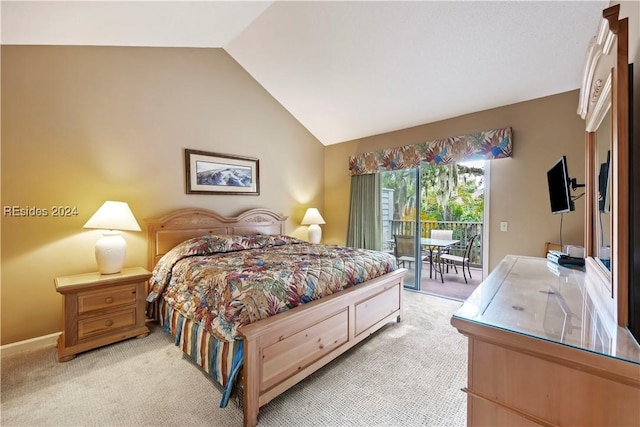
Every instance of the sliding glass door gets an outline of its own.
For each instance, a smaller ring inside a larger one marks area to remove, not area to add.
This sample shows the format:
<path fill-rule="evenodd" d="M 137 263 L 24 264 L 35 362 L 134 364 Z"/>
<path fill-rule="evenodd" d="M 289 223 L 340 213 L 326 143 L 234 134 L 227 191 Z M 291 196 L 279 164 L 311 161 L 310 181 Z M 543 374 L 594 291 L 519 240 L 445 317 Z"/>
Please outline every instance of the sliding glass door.
<path fill-rule="evenodd" d="M 406 268 L 405 286 L 410 288 L 457 298 L 455 291 L 447 290 L 442 285 L 444 278 L 439 277 L 429 258 L 430 252 L 422 244 L 425 238 L 433 237 L 432 233 L 435 229 L 440 233 L 450 233 L 448 238 L 457 242 L 447 247 L 447 253 L 458 256 L 465 256 L 467 243 L 473 236 L 477 236 L 469 256 L 470 263 L 474 270 L 474 278 L 482 280 L 485 203 L 485 168 L 484 161 L 435 166 L 424 165 L 420 168 L 381 172 L 381 210 L 380 221 L 383 249 L 395 255 L 400 267 Z M 457 278 L 449 276 L 450 283 L 454 283 Z M 455 292 L 448 296 L 446 292 Z"/>
<path fill-rule="evenodd" d="M 422 258 L 420 240 L 420 205 L 419 201 L 420 189 L 420 168 L 381 172 L 382 201 L 381 224 L 382 230 L 383 250 L 395 254 L 399 266 L 407 269 L 404 280 L 405 287 L 419 290 L 422 270 Z"/>

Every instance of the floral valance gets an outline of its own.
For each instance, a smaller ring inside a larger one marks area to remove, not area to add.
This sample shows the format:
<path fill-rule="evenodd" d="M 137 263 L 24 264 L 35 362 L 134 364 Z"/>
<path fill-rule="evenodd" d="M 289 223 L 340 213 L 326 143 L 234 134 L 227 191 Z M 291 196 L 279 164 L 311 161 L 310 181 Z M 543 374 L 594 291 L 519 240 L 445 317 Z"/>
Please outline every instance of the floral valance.
<path fill-rule="evenodd" d="M 423 162 L 432 165 L 441 165 L 473 160 L 484 160 L 511 157 L 512 151 L 512 127 L 508 127 L 442 139 L 411 145 L 384 149 L 373 152 L 363 153 L 350 156 L 349 163 L 350 175 L 360 175 L 377 173 L 383 170 L 398 170 L 419 167 Z"/>

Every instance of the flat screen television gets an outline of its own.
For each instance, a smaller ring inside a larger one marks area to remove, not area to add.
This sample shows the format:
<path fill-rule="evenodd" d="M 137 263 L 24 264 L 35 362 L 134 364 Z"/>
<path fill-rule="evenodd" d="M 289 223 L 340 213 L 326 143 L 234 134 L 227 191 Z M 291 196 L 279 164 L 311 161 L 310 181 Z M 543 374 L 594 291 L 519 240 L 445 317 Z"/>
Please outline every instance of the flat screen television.
<path fill-rule="evenodd" d="M 566 156 L 562 156 L 547 172 L 548 185 L 550 204 L 552 214 L 559 214 L 573 211 L 575 208 L 570 192 L 570 179 L 567 167 Z"/>

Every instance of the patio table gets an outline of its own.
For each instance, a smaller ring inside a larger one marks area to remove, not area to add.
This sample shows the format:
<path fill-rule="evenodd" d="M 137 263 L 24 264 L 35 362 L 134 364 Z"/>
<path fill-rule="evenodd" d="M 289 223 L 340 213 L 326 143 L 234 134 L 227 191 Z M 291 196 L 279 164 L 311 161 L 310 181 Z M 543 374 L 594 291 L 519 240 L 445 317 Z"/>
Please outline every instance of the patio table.
<path fill-rule="evenodd" d="M 432 277 L 433 272 L 436 267 L 434 267 L 434 263 L 433 254 L 434 250 L 438 249 L 438 253 L 440 253 L 440 249 L 448 247 L 455 244 L 461 240 L 451 239 L 441 239 L 425 238 L 421 238 L 421 245 L 429 251 L 430 267 L 430 280 Z M 438 264 L 436 261 L 436 265 Z"/>

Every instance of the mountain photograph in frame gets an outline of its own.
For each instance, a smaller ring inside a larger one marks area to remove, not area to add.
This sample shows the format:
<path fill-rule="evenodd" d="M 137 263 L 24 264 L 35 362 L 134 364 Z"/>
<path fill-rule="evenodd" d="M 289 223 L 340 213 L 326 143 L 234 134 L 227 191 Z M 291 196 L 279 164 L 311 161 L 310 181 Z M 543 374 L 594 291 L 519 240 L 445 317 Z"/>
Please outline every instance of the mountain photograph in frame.
<path fill-rule="evenodd" d="M 259 160 L 255 158 L 185 149 L 186 194 L 214 194 L 237 195 L 259 195 Z"/>

